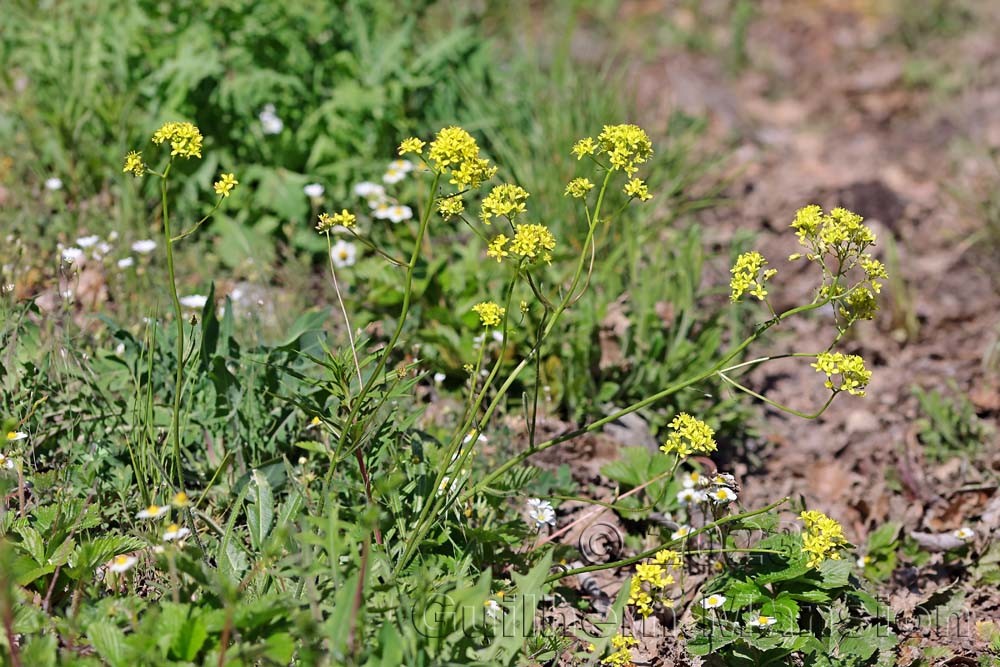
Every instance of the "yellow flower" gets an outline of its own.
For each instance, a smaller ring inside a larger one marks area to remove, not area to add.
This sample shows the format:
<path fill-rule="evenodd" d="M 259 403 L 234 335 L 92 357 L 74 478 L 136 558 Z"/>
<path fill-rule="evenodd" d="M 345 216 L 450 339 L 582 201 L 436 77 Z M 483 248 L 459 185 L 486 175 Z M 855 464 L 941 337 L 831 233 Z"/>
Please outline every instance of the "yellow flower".
<path fill-rule="evenodd" d="M 810 365 L 814 368 L 827 376 L 826 387 L 836 392 L 845 391 L 852 395 L 865 397 L 865 389 L 870 381 L 872 373 L 865 368 L 863 358 L 857 355 L 846 355 L 842 353 L 828 353 L 818 354 L 816 363 Z M 833 375 L 841 375 L 841 383 L 837 387 L 833 382 Z"/>
<path fill-rule="evenodd" d="M 479 157 L 479 148 L 474 138 L 464 129 L 457 127 L 447 127 L 440 130 L 429 146 L 428 159 L 434 171 L 441 174 L 450 172 L 450 182 L 461 188 L 474 188 L 495 175 L 497 168 L 490 166 L 488 160 Z"/>
<path fill-rule="evenodd" d="M 505 246 L 509 240 L 504 234 L 500 234 L 493 239 L 489 244 L 487 252 L 488 257 L 495 258 L 499 264 L 504 257 L 508 257 L 509 253 L 505 248 Z"/>
<path fill-rule="evenodd" d="M 635 125 L 629 124 L 612 125 L 604 127 L 598 138 L 598 143 L 601 153 L 606 153 L 610 161 L 612 170 L 622 170 L 630 177 L 638 170 L 636 165 L 646 162 L 652 154 L 652 145 L 645 131 Z"/>
<path fill-rule="evenodd" d="M 349 229 L 356 225 L 356 216 L 345 209 L 338 213 L 331 214 L 323 213 L 319 216 L 319 222 L 316 227 L 319 232 L 325 232 L 339 225 Z"/>
<path fill-rule="evenodd" d="M 220 175 L 220 180 L 213 184 L 214 189 L 216 193 L 224 197 L 228 197 L 232 191 L 239 182 L 235 178 L 234 174 L 230 173 L 225 173 Z"/>
<path fill-rule="evenodd" d="M 422 154 L 422 153 L 425 142 L 415 137 L 410 137 L 402 141 L 398 148 L 398 155 L 404 155 L 410 153 Z"/>
<path fill-rule="evenodd" d="M 445 220 L 460 215 L 464 210 L 464 200 L 459 196 L 451 196 L 441 200 L 438 205 L 438 210 Z"/>
<path fill-rule="evenodd" d="M 695 453 L 709 453 L 717 450 L 717 446 L 714 437 L 714 431 L 704 422 L 683 412 L 677 415 L 669 424 L 671 431 L 666 441 L 659 449 L 667 454 L 675 453 L 680 457 L 685 457 Z"/>
<path fill-rule="evenodd" d="M 766 259 L 759 253 L 755 251 L 751 251 L 740 254 L 731 270 L 732 278 L 730 284 L 732 290 L 731 301 L 736 302 L 747 292 L 761 300 L 767 296 L 767 292 L 763 285 L 778 272 L 774 269 L 764 270 L 763 268 L 767 263 Z"/>
<path fill-rule="evenodd" d="M 571 196 L 577 198 L 584 198 L 595 186 L 587 177 L 573 178 L 567 185 L 564 196 Z"/>
<path fill-rule="evenodd" d="M 189 498 L 185 492 L 181 491 L 174 495 L 172 500 L 172 504 L 176 507 L 186 507 L 189 503 Z"/>
<path fill-rule="evenodd" d="M 836 521 L 817 511 L 803 511 L 800 515 L 806 530 L 802 534 L 802 551 L 809 555 L 808 567 L 818 567 L 825 559 L 839 560 L 841 556 L 837 550 L 848 544 L 843 534 L 842 526 Z"/>
<path fill-rule="evenodd" d="M 158 145 L 168 140 L 171 146 L 171 156 L 178 155 L 186 158 L 195 157 L 202 158 L 201 153 L 203 138 L 198 128 L 190 122 L 168 122 L 155 132 L 152 138 L 153 143 Z"/>
<path fill-rule="evenodd" d="M 490 301 L 477 304 L 471 309 L 478 314 L 483 325 L 487 327 L 495 326 L 499 326 L 505 313 L 505 309 L 494 302 Z"/>
<path fill-rule="evenodd" d="M 579 140 L 570 151 L 576 156 L 578 160 L 585 156 L 594 154 L 596 150 L 596 145 L 592 137 L 586 137 L 586 138 Z"/>
<path fill-rule="evenodd" d="M 624 188 L 624 193 L 629 196 L 640 200 L 641 201 L 646 201 L 652 198 L 644 181 L 636 178 L 627 182 Z"/>
<path fill-rule="evenodd" d="M 513 221 L 516 216 L 526 211 L 525 201 L 531 195 L 520 186 L 513 184 L 502 184 L 494 187 L 483 201 L 481 210 L 480 217 L 485 224 L 489 224 L 493 216 L 504 216 Z"/>
<path fill-rule="evenodd" d="M 144 175 L 146 171 L 146 166 L 143 162 L 141 152 L 131 151 L 126 156 L 123 171 L 123 173 L 131 173 L 136 177 L 140 177 Z"/>
<path fill-rule="evenodd" d="M 515 234 L 510 246 L 510 252 L 532 260 L 539 256 L 547 262 L 551 260 L 551 255 L 548 251 L 554 250 L 555 244 L 555 239 L 547 227 L 540 224 L 516 224 L 515 229 Z"/>
<path fill-rule="evenodd" d="M 633 637 L 629 636 L 625 636 L 619 633 L 612 637 L 611 641 L 612 647 L 616 650 L 601 661 L 601 664 L 610 667 L 632 667 L 634 664 L 631 652 L 631 648 L 638 645 L 638 641 Z"/>

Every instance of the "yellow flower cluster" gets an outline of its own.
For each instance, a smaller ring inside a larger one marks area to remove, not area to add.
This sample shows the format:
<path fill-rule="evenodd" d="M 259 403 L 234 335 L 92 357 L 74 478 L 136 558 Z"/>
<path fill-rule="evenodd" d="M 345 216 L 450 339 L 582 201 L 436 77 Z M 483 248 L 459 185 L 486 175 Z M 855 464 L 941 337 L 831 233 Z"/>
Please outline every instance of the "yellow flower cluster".
<path fill-rule="evenodd" d="M 428 158 L 434 171 L 441 174 L 450 173 L 450 183 L 461 188 L 475 188 L 494 176 L 497 170 L 496 166 L 490 166 L 489 161 L 479 156 L 479 148 L 474 138 L 464 129 L 457 127 L 446 127 L 439 131 L 429 147 Z"/>
<path fill-rule="evenodd" d="M 422 154 L 423 148 L 426 142 L 414 137 L 410 137 L 402 141 L 398 148 L 398 154 L 402 156 L 409 153 Z"/>
<path fill-rule="evenodd" d="M 235 178 L 234 174 L 230 173 L 225 173 L 220 176 L 220 180 L 213 184 L 214 189 L 216 193 L 224 197 L 228 197 L 239 182 Z"/>
<path fill-rule="evenodd" d="M 490 327 L 499 326 L 505 313 L 505 309 L 494 302 L 491 301 L 487 302 L 482 302 L 473 306 L 472 309 L 480 318 L 482 325 L 486 327 Z"/>
<path fill-rule="evenodd" d="M 648 188 L 646 184 L 642 179 L 634 178 L 627 182 L 624 188 L 624 193 L 629 196 L 645 202 L 653 197 L 648 192 Z"/>
<path fill-rule="evenodd" d="M 578 141 L 570 151 L 576 156 L 578 160 L 583 158 L 586 155 L 592 155 L 597 151 L 597 146 L 592 137 L 587 137 Z"/>
<path fill-rule="evenodd" d="M 179 155 L 186 158 L 194 157 L 201 158 L 201 153 L 203 137 L 198 128 L 190 122 L 168 122 L 155 132 L 152 138 L 152 142 L 158 145 L 168 140 L 171 147 L 171 156 Z"/>
<path fill-rule="evenodd" d="M 845 391 L 852 395 L 865 397 L 865 391 L 873 372 L 866 370 L 863 358 L 857 355 L 847 355 L 838 352 L 834 353 L 826 352 L 818 355 L 816 363 L 810 365 L 814 368 L 827 376 L 826 387 L 836 392 Z M 841 375 L 841 384 L 837 387 L 833 381 L 833 375 Z"/>
<path fill-rule="evenodd" d="M 588 178 L 582 177 L 571 179 L 567 185 L 564 196 L 571 196 L 577 198 L 584 198 L 595 186 Z"/>
<path fill-rule="evenodd" d="M 671 607 L 672 601 L 666 593 L 666 589 L 676 581 L 670 569 L 679 569 L 682 565 L 682 557 L 678 552 L 665 549 L 656 553 L 652 562 L 641 563 L 636 566 L 636 571 L 630 581 L 628 604 L 634 606 L 644 618 L 649 616 L 653 611 L 653 605 L 657 602 Z"/>
<path fill-rule="evenodd" d="M 717 445 L 714 439 L 714 430 L 704 422 L 682 411 L 668 424 L 672 432 L 668 434 L 666 442 L 659 449 L 667 454 L 674 453 L 683 458 L 695 453 L 709 453 L 717 450 Z"/>
<path fill-rule="evenodd" d="M 652 155 L 652 145 L 645 131 L 635 125 L 628 124 L 605 126 L 597 141 L 600 151 L 608 155 L 612 170 L 622 170 L 630 177 L 638 170 L 637 164 L 645 163 Z"/>
<path fill-rule="evenodd" d="M 546 262 L 552 261 L 550 251 L 555 248 L 555 239 L 547 227 L 541 224 L 520 224 L 515 226 L 515 235 L 510 245 L 510 252 L 532 260 L 539 256 Z"/>
<path fill-rule="evenodd" d="M 460 196 L 454 195 L 441 199 L 438 205 L 438 211 L 442 216 L 446 220 L 456 216 L 461 215 L 464 211 L 464 201 Z"/>
<path fill-rule="evenodd" d="M 624 635 L 619 633 L 613 636 L 611 640 L 611 644 L 615 651 L 602 659 L 601 664 L 610 667 L 633 667 L 634 665 L 631 648 L 638 645 L 638 641 L 633 637 Z"/>
<path fill-rule="evenodd" d="M 513 184 L 502 184 L 494 187 L 482 202 L 480 217 L 485 224 L 490 224 L 491 218 L 503 216 L 512 221 L 520 214 L 524 213 L 526 209 L 525 201 L 531 195 L 520 186 Z"/>
<path fill-rule="evenodd" d="M 331 214 L 325 213 L 320 214 L 319 222 L 315 228 L 320 232 L 326 232 L 336 226 L 341 226 L 349 229 L 356 225 L 356 216 L 345 209 L 338 213 Z"/>
<path fill-rule="evenodd" d="M 826 559 L 837 560 L 841 558 L 838 549 L 846 545 L 847 541 L 843 534 L 842 526 L 836 521 L 817 511 L 804 511 L 800 515 L 806 529 L 802 534 L 802 551 L 809 555 L 808 567 L 817 567 Z"/>
<path fill-rule="evenodd" d="M 487 251 L 487 256 L 496 259 L 499 264 L 504 257 L 509 256 L 509 252 L 505 249 L 505 247 L 509 240 L 507 236 L 503 234 L 497 236 L 489 243 Z"/>
<path fill-rule="evenodd" d="M 853 256 L 870 261 L 870 257 L 862 255 L 863 251 L 875 243 L 876 237 L 869 227 L 863 224 L 863 217 L 842 207 L 832 209 L 828 215 L 817 205 L 809 205 L 797 211 L 792 226 L 796 231 L 800 244 L 811 251 L 810 259 L 829 253 L 843 260 Z"/>
<path fill-rule="evenodd" d="M 740 254 L 731 270 L 732 278 L 730 284 L 732 290 L 731 301 L 736 302 L 747 292 L 763 301 L 767 294 L 764 284 L 778 272 L 774 269 L 763 270 L 768 261 L 758 252 L 751 251 Z"/>
<path fill-rule="evenodd" d="M 140 177 L 144 175 L 146 171 L 146 166 L 142 159 L 141 152 L 131 151 L 126 156 L 123 171 L 123 173 L 131 173 L 136 177 Z"/>

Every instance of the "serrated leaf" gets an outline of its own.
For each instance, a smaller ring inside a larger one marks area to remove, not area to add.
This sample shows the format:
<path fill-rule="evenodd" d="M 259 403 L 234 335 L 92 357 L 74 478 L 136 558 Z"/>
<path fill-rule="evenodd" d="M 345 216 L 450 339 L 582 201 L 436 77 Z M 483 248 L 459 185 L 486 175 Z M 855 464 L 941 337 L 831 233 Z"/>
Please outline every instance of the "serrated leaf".
<path fill-rule="evenodd" d="M 88 626 L 86 634 L 92 645 L 98 654 L 113 667 L 123 666 L 127 664 L 127 650 L 124 632 L 116 626 L 106 621 L 97 621 Z"/>

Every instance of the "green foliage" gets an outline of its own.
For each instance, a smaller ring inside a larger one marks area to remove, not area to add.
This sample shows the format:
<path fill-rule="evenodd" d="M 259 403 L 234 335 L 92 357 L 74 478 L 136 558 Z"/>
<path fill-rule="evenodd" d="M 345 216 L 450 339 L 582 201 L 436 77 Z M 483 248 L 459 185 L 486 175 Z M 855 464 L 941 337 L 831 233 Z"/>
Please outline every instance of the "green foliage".
<path fill-rule="evenodd" d="M 967 397 L 959 394 L 949 397 L 935 390 L 926 391 L 918 387 L 913 387 L 913 393 L 919 403 L 922 416 L 917 420 L 918 434 L 925 455 L 930 461 L 941 462 L 955 456 L 973 457 L 979 452 L 987 435 L 987 427 L 977 417 L 973 406 Z"/>

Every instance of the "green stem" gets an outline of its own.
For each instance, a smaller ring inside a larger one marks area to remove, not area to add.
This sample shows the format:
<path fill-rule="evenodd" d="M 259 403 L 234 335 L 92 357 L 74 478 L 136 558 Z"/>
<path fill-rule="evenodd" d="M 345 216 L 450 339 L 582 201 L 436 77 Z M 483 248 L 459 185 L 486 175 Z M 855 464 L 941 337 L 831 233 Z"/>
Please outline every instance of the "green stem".
<path fill-rule="evenodd" d="M 172 166 L 172 161 L 165 169 L 161 182 L 161 196 L 163 223 L 170 293 L 175 317 L 176 339 L 176 368 L 171 425 L 174 463 L 174 471 L 179 489 L 184 490 L 180 448 L 180 408 L 184 377 L 184 345 L 183 314 L 177 289 L 173 251 L 173 241 L 170 225 L 167 192 L 168 175 Z"/>

